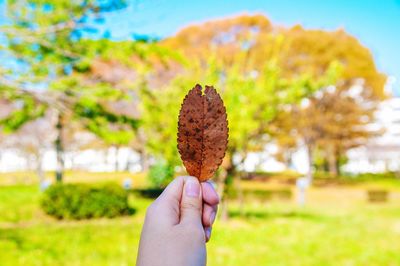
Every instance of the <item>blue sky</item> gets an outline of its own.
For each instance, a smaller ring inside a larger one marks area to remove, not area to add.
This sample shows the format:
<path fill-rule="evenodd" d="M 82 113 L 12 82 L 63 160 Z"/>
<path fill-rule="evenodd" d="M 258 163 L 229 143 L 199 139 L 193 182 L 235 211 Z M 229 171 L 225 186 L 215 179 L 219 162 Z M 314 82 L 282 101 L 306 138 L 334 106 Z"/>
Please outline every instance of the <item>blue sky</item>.
<path fill-rule="evenodd" d="M 188 24 L 199 23 L 207 20 L 245 13 L 262 13 L 271 19 L 274 24 L 289 26 L 300 24 L 307 28 L 332 30 L 342 28 L 359 39 L 363 45 L 367 46 L 372 52 L 379 70 L 397 78 L 396 88 L 400 88 L 400 33 L 400 0 L 359 0 L 347 1 L 341 0 L 321 1 L 315 0 L 291 1 L 287 0 L 263 1 L 252 0 L 242 1 L 231 0 L 213 1 L 209 0 L 195 1 L 158 0 L 147 1 L 130 0 L 129 8 L 107 15 L 105 24 L 101 26 L 103 30 L 109 30 L 113 39 L 126 39 L 131 38 L 133 34 L 143 34 L 158 37 L 165 37 L 173 34 Z M 0 17 L 0 24 L 5 13 L 2 7 L 3 13 Z M 0 0 L 0 4 L 4 1 Z"/>

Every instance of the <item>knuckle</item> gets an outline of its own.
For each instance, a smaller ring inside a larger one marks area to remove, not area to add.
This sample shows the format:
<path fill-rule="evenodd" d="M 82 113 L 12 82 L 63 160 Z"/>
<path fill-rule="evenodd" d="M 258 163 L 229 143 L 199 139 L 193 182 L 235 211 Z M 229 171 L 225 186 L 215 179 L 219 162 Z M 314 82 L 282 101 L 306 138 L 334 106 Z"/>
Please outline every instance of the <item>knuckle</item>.
<path fill-rule="evenodd" d="M 181 204 L 181 208 L 185 210 L 195 210 L 200 212 L 202 207 L 200 203 L 199 205 L 199 202 L 195 201 L 186 200 L 188 201 L 183 201 Z"/>
<path fill-rule="evenodd" d="M 187 179 L 185 180 L 186 182 L 190 181 L 191 182 L 195 182 L 199 184 L 200 184 L 199 180 L 195 177 L 191 176 L 186 176 L 185 178 Z"/>

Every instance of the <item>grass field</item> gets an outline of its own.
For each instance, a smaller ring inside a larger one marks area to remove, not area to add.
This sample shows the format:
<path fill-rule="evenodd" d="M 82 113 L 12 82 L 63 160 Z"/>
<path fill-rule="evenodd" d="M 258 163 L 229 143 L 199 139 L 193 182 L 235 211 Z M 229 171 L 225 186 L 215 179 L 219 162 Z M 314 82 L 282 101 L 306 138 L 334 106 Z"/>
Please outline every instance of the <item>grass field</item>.
<path fill-rule="evenodd" d="M 309 190 L 307 207 L 297 207 L 294 201 L 261 203 L 252 201 L 246 203 L 243 209 L 239 210 L 239 206 L 234 203 L 230 205 L 231 220 L 224 222 L 217 220 L 211 241 L 208 245 L 208 265 L 330 265 L 386 265 L 400 265 L 400 195 L 398 186 L 394 184 L 389 203 L 371 204 L 365 201 L 365 187 L 332 187 Z M 103 219 L 84 221 L 56 221 L 42 213 L 38 204 L 41 194 L 36 185 L 10 185 L 0 187 L 0 265 L 134 265 L 141 226 L 143 221 L 146 207 L 152 201 L 139 198 L 131 198 L 131 204 L 137 211 L 133 216 L 114 219 Z"/>

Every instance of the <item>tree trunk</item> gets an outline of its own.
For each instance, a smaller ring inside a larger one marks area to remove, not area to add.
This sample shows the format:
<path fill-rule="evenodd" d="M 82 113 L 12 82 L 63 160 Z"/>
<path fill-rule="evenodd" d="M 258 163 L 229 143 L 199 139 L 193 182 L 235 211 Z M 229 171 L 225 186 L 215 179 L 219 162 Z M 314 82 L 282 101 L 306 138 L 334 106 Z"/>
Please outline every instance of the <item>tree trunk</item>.
<path fill-rule="evenodd" d="M 57 136 L 55 141 L 56 155 L 57 160 L 56 173 L 56 181 L 58 182 L 62 182 L 64 173 L 64 148 L 62 139 L 63 127 L 63 118 L 60 112 L 58 115 L 56 127 Z"/>
<path fill-rule="evenodd" d="M 336 153 L 336 163 L 337 175 L 340 176 L 341 174 L 340 163 L 341 155 L 341 151 L 338 149 Z"/>
<path fill-rule="evenodd" d="M 45 179 L 45 177 L 42 165 L 43 159 L 43 157 L 42 152 L 39 151 L 36 155 L 36 173 L 39 179 L 39 184 L 43 184 L 42 183 Z"/>
<path fill-rule="evenodd" d="M 309 184 L 311 184 L 313 180 L 313 158 L 312 145 L 310 144 L 306 144 L 308 164 L 308 170 L 306 174 L 306 176 L 309 182 Z"/>
<path fill-rule="evenodd" d="M 115 152 L 114 157 L 115 155 L 114 167 L 114 171 L 117 172 L 119 171 L 119 151 L 120 147 L 117 145 L 113 148 L 115 148 Z"/>
<path fill-rule="evenodd" d="M 241 184 L 242 176 L 242 174 L 241 173 L 238 177 L 237 182 L 238 197 L 239 205 L 239 214 L 242 218 L 245 214 L 245 201 L 243 188 Z"/>
<path fill-rule="evenodd" d="M 232 176 L 236 176 L 237 177 L 236 182 L 236 186 L 239 204 L 239 215 L 243 217 L 245 213 L 245 202 L 244 191 L 242 185 L 243 171 L 239 173 L 236 172 L 236 167 L 232 169 Z M 242 156 L 241 160 L 238 165 L 240 165 L 244 170 L 244 164 L 246 157 L 243 153 Z M 233 167 L 233 162 L 231 162 L 231 163 Z"/>
<path fill-rule="evenodd" d="M 221 171 L 218 176 L 216 180 L 217 186 L 217 192 L 220 197 L 221 204 L 220 205 L 220 210 L 221 220 L 227 221 L 229 215 L 228 214 L 227 201 L 225 193 L 224 194 L 225 188 L 225 181 L 227 177 L 227 172 L 225 169 L 221 169 Z"/>
<path fill-rule="evenodd" d="M 149 161 L 149 156 L 147 153 L 145 144 L 146 142 L 146 135 L 142 129 L 139 129 L 137 135 L 137 143 L 136 148 L 135 150 L 139 153 L 140 159 L 140 164 L 142 172 L 147 172 L 150 166 Z"/>
<path fill-rule="evenodd" d="M 337 177 L 338 175 L 337 154 L 333 145 L 330 145 L 329 147 L 328 156 L 329 174 L 333 177 Z"/>
<path fill-rule="evenodd" d="M 125 172 L 129 172 L 132 162 L 131 158 L 132 156 L 131 157 L 131 153 L 130 150 L 127 156 L 126 165 L 125 163 L 124 170 Z"/>
<path fill-rule="evenodd" d="M 78 170 L 76 169 L 75 160 L 75 153 L 78 153 L 74 151 L 70 151 L 69 153 L 68 151 L 69 157 L 70 165 L 69 169 L 74 170 Z"/>
<path fill-rule="evenodd" d="M 140 159 L 140 163 L 142 171 L 143 172 L 144 172 L 148 171 L 149 167 L 149 160 L 148 155 L 145 149 L 144 148 L 139 151 Z"/>
<path fill-rule="evenodd" d="M 228 220 L 229 216 L 228 203 L 228 193 L 231 188 L 232 178 L 234 177 L 235 171 L 236 170 L 234 164 L 233 166 L 232 157 L 229 153 L 226 156 L 226 164 L 225 166 L 223 162 L 223 168 L 218 177 L 217 182 L 217 187 L 218 191 L 217 191 L 221 198 L 221 206 L 220 210 L 221 216 L 221 220 L 225 221 Z"/>
<path fill-rule="evenodd" d="M 293 169 L 293 157 L 292 159 L 293 155 L 292 152 L 287 151 L 286 153 L 285 151 L 284 158 L 284 163 L 287 169 Z"/>

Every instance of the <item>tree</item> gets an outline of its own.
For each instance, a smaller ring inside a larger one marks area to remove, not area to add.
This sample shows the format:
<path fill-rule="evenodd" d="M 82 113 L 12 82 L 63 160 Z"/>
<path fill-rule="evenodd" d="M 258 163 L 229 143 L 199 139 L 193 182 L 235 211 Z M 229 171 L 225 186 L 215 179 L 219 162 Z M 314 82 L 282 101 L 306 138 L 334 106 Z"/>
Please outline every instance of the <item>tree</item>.
<path fill-rule="evenodd" d="M 103 46 L 109 46 L 103 58 L 93 61 L 89 71 L 83 72 L 84 81 L 90 84 L 109 84 L 123 92 L 129 97 L 130 101 L 117 98 L 113 101 L 108 103 L 108 108 L 112 109 L 114 114 L 121 116 L 134 118 L 138 121 L 142 120 L 142 116 L 147 116 L 139 108 L 141 99 L 140 94 L 141 88 L 146 84 L 150 84 L 157 87 L 168 79 L 173 72 L 173 68 L 178 62 L 182 62 L 182 58 L 177 54 L 169 49 L 164 48 L 155 43 L 135 42 L 126 41 L 117 43 L 107 42 L 103 44 L 96 40 L 96 45 L 100 47 L 104 50 Z M 142 170 L 146 170 L 148 155 L 145 146 L 147 137 L 142 128 L 132 131 L 127 124 L 130 121 L 121 121 L 121 123 L 114 124 L 112 130 L 108 129 L 103 125 L 97 125 L 91 116 L 86 118 L 90 130 L 102 139 L 105 143 L 114 147 L 117 155 L 118 151 L 121 146 L 127 146 L 131 147 L 140 154 Z M 131 128 L 137 127 L 139 123 L 132 122 Z M 120 168 L 116 159 L 116 170 Z M 114 51 L 118 47 L 118 54 Z"/>
<path fill-rule="evenodd" d="M 142 98 L 147 117 L 143 120 L 153 127 L 148 148 L 174 165 L 180 165 L 176 151 L 176 119 L 179 107 L 176 103 L 177 99 L 182 99 L 186 92 L 197 82 L 215 86 L 221 94 L 227 108 L 230 131 L 229 146 L 220 176 L 225 184 L 230 183 L 230 179 L 239 174 L 238 170 L 249 152 L 262 150 L 267 142 L 275 141 L 276 126 L 273 122 L 282 113 L 295 109 L 303 99 L 310 97 L 319 90 L 332 86 L 345 90 L 349 88 L 361 78 L 365 78 L 366 82 L 361 93 L 371 100 L 379 98 L 382 94 L 385 77 L 376 70 L 371 55 L 368 50 L 360 45 L 357 40 L 342 31 L 332 32 L 304 30 L 297 26 L 290 29 L 275 27 L 266 17 L 258 16 L 241 16 L 236 18 L 209 22 L 184 29 L 176 35 L 163 41 L 161 45 L 181 52 L 190 63 L 177 72 L 176 78 L 165 87 L 155 90 L 148 89 Z M 354 118 L 346 119 L 349 123 L 355 121 L 365 114 L 361 107 Z M 318 140 L 311 134 L 304 134 L 306 143 L 313 143 Z M 287 145 L 292 145 L 298 141 L 286 139 Z M 291 120 L 292 110 L 287 117 Z M 310 158 L 313 147 L 310 148 Z M 335 123 L 335 119 L 328 122 Z"/>
<path fill-rule="evenodd" d="M 267 61 L 263 71 L 258 75 L 251 76 L 248 72 L 242 72 L 241 67 L 246 59 L 245 54 L 240 54 L 232 67 L 216 62 L 213 56 L 205 67 L 197 65 L 186 71 L 184 75 L 179 75 L 167 86 L 154 91 L 146 90 L 142 97 L 144 112 L 143 123 L 149 138 L 148 146 L 150 150 L 173 166 L 181 165 L 177 152 L 176 143 L 177 119 L 181 101 L 189 89 L 194 86 L 193 81 L 200 80 L 207 84 L 213 84 L 223 98 L 227 110 L 229 125 L 229 141 L 225 159 L 219 176 L 221 195 L 225 195 L 231 183 L 233 178 L 239 174 L 238 169 L 246 158 L 249 152 L 262 150 L 265 143 L 271 140 L 269 136 L 269 124 L 274 118 L 282 106 L 299 100 L 320 87 L 320 82 L 313 82 L 305 76 L 291 80 L 281 78 L 278 67 L 272 61 Z M 235 156 L 240 161 L 234 161 Z"/>
<path fill-rule="evenodd" d="M 195 58 L 205 63 L 210 54 L 218 54 L 217 59 L 226 65 L 231 65 L 235 62 L 237 52 L 246 51 L 248 59 L 244 68 L 260 70 L 263 66 L 266 59 L 275 58 L 280 69 L 282 77 L 289 77 L 298 76 L 306 73 L 315 78 L 323 76 L 333 62 L 340 64 L 342 69 L 340 78 L 335 85 L 340 89 L 349 89 L 353 84 L 358 84 L 360 79 L 364 80 L 362 95 L 378 99 L 385 97 L 383 87 L 386 81 L 386 76 L 377 70 L 371 52 L 355 38 L 341 29 L 335 31 L 313 30 L 306 30 L 299 25 L 289 28 L 275 26 L 269 19 L 262 15 L 244 15 L 237 17 L 207 22 L 203 24 L 195 25 L 185 28 L 172 37 L 168 38 L 161 43 L 165 46 L 180 51 L 189 58 Z"/>
<path fill-rule="evenodd" d="M 28 1 L 9 1 L 6 6 L 9 23 L 0 29 L 6 39 L 6 45 L 2 46 L 2 51 L 13 64 L 3 64 L 0 70 L 4 74 L 0 80 L 1 93 L 11 101 L 17 101 L 22 102 L 11 115 L 0 122 L 10 131 L 15 131 L 28 121 L 42 116 L 48 108 L 57 114 L 56 130 L 57 134 L 54 144 L 56 150 L 58 166 L 55 174 L 58 181 L 62 180 L 64 164 L 64 149 L 63 132 L 66 124 L 72 119 L 84 120 L 86 128 L 94 132 L 101 137 L 110 136 L 106 132 L 113 132 L 117 135 L 122 134 L 126 138 L 126 130 L 113 130 L 121 124 L 128 125 L 132 129 L 137 128 L 137 119 L 124 115 L 115 114 L 110 106 L 110 102 L 121 100 L 129 101 L 129 95 L 122 90 L 112 87 L 112 84 L 105 82 L 90 83 L 82 73 L 88 72 L 92 66 L 95 58 L 110 57 L 111 51 L 115 51 L 114 43 L 106 40 L 100 42 L 92 41 L 82 37 L 95 30 L 94 23 L 100 20 L 105 13 L 117 10 L 126 6 L 124 1 L 113 0 L 107 1 L 51 1 L 32 0 Z M 113 53 L 118 57 L 119 53 Z"/>
<path fill-rule="evenodd" d="M 298 132 L 302 139 L 306 139 L 307 134 L 313 136 L 312 140 L 308 142 L 308 150 L 320 149 L 323 153 L 330 174 L 334 177 L 340 175 L 339 160 L 348 149 L 365 144 L 369 138 L 376 136 L 379 131 L 370 129 L 367 126 L 373 122 L 373 113 L 375 109 L 374 102 L 366 102 L 364 99 L 362 104 L 358 102 L 360 98 L 348 94 L 347 91 L 332 90 L 323 92 L 317 97 L 311 97 L 308 105 L 303 108 L 297 109 L 293 115 L 297 122 L 294 127 Z"/>
<path fill-rule="evenodd" d="M 386 76 L 378 71 L 376 67 L 371 53 L 368 48 L 364 47 L 358 40 L 341 29 L 335 31 L 313 30 L 306 30 L 299 26 L 295 26 L 282 32 L 286 36 L 287 47 L 286 52 L 282 55 L 280 63 L 287 75 L 295 75 L 299 73 L 307 72 L 315 77 L 322 76 L 333 60 L 341 66 L 340 76 L 337 80 L 336 86 L 338 90 L 348 90 L 354 85 L 360 85 L 360 79 L 362 82 L 362 89 L 359 95 L 365 98 L 378 100 L 385 97 L 384 90 L 384 86 L 386 82 Z"/>
<path fill-rule="evenodd" d="M 288 75 L 299 72 L 307 71 L 316 77 L 320 76 L 333 59 L 340 65 L 340 72 L 334 85 L 334 93 L 321 93 L 316 97 L 311 97 L 307 108 L 293 108 L 291 114 L 293 120 L 302 122 L 294 123 L 300 138 L 306 146 L 308 153 L 310 169 L 308 176 L 312 178 L 312 166 L 314 150 L 321 150 L 324 155 L 331 176 L 337 176 L 339 172 L 338 159 L 342 157 L 348 149 L 365 143 L 368 138 L 375 136 L 377 132 L 369 131 L 367 124 L 373 122 L 373 114 L 379 101 L 384 98 L 384 85 L 386 81 L 386 76 L 378 72 L 375 65 L 370 51 L 361 45 L 357 39 L 349 35 L 343 30 L 328 32 L 317 30 L 305 30 L 300 26 L 295 26 L 285 32 L 290 47 L 284 55 L 281 62 Z"/>
<path fill-rule="evenodd" d="M 371 116 L 378 101 L 385 97 L 383 88 L 387 77 L 377 70 L 370 51 L 359 43 L 357 39 L 351 36 L 341 29 L 336 31 L 306 30 L 299 26 L 295 26 L 291 28 L 276 27 L 268 19 L 261 15 L 251 16 L 247 15 L 229 19 L 207 22 L 202 25 L 195 25 L 184 29 L 175 36 L 164 41 L 165 45 L 181 51 L 190 58 L 194 60 L 200 60 L 201 64 L 207 65 L 207 56 L 214 53 L 219 56 L 215 59 L 223 65 L 229 66 L 237 63 L 237 53 L 246 52 L 246 60 L 242 62 L 242 70 L 257 74 L 261 73 L 266 60 L 273 59 L 279 70 L 281 77 L 285 79 L 298 79 L 303 75 L 314 81 L 321 80 L 330 75 L 330 81 L 326 80 L 325 86 L 330 85 L 334 86 L 338 92 L 337 96 L 352 93 L 357 86 L 360 90 L 357 100 L 349 101 L 344 99 L 346 109 L 359 110 L 355 113 L 342 113 L 345 121 L 361 124 L 357 121 L 371 120 Z M 326 154 L 333 154 L 329 150 L 342 153 L 336 157 L 342 157 L 346 149 L 333 149 L 331 145 L 318 145 L 314 142 L 320 142 L 321 135 L 308 127 L 306 122 L 301 130 L 304 134 L 295 136 L 292 131 L 294 127 L 287 127 L 277 140 L 286 148 L 296 146 L 300 137 L 307 148 L 310 160 L 310 169 L 312 169 L 313 149 L 320 148 Z M 288 104 L 281 109 L 280 113 L 290 110 L 288 116 L 280 115 L 280 121 L 285 117 L 292 121 L 293 111 L 299 109 L 294 105 Z M 293 91 L 291 102 L 296 103 L 298 99 L 306 95 L 301 88 Z M 365 127 L 358 127 L 358 134 L 362 134 L 364 139 L 375 135 Z M 327 108 L 331 108 L 342 98 L 329 97 L 332 103 L 326 104 L 326 98 L 324 104 Z M 322 134 L 326 142 L 329 137 L 334 143 L 336 138 L 325 130 Z M 340 127 L 344 124 L 331 119 L 329 123 Z M 326 74 L 334 69 L 336 73 Z M 336 160 L 330 155 L 332 163 Z M 334 112 L 338 110 L 331 110 L 327 112 Z M 289 152 L 285 157 L 291 156 Z M 330 172 L 336 172 L 333 168 Z M 348 128 L 353 126 L 348 124 Z"/>

